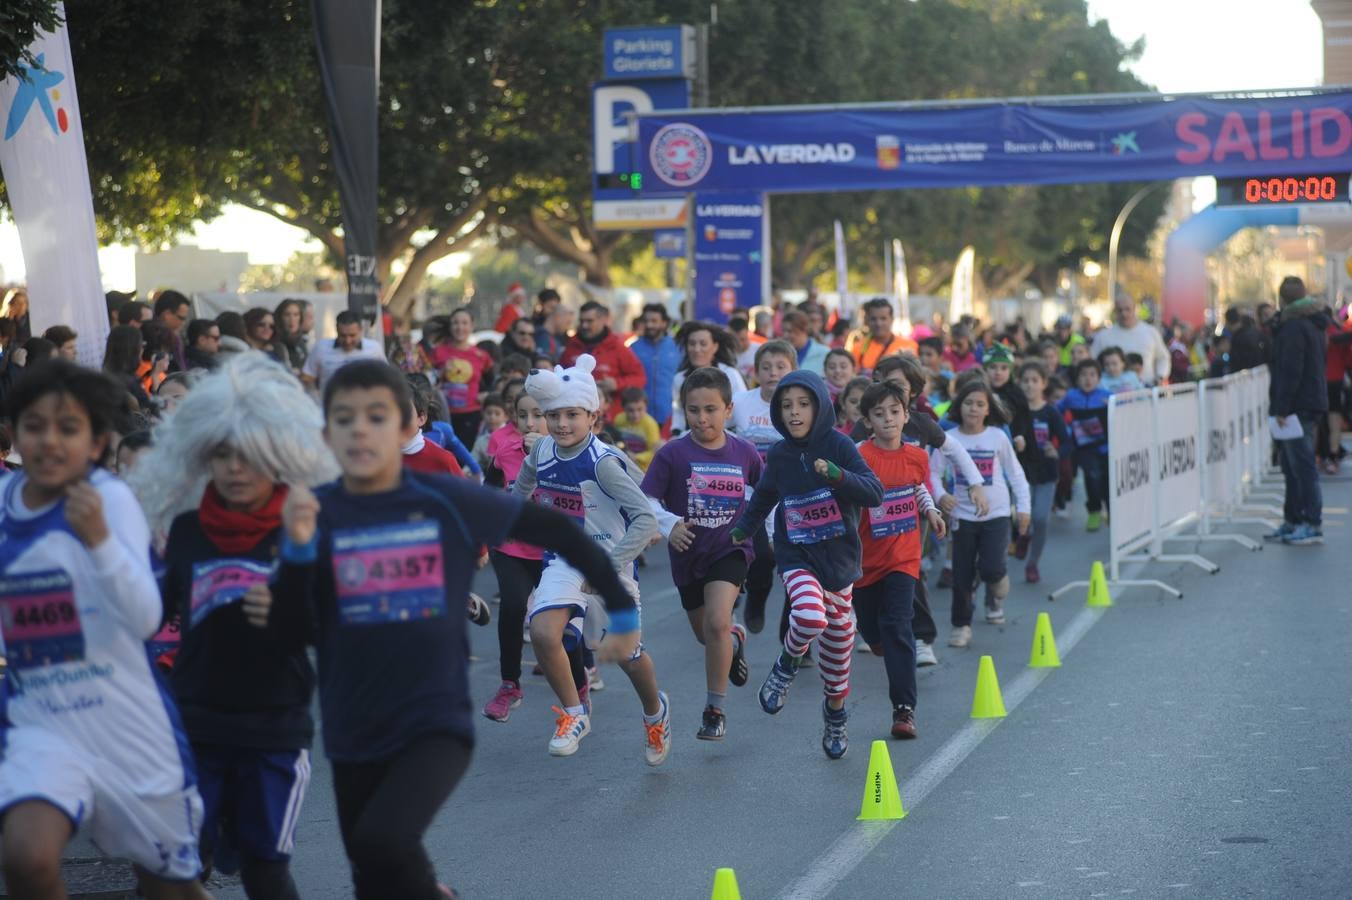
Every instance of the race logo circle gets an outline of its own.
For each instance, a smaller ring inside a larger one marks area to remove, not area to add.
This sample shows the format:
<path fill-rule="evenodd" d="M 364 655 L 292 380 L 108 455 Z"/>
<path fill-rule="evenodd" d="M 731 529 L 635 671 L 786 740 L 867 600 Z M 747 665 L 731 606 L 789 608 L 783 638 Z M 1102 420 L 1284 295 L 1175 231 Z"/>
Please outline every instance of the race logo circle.
<path fill-rule="evenodd" d="M 711 165 L 713 156 L 712 145 L 705 133 L 695 126 L 683 123 L 671 123 L 660 128 L 653 138 L 649 150 L 650 163 L 656 175 L 670 186 L 683 187 L 694 185 L 706 175 Z"/>
<path fill-rule="evenodd" d="M 358 558 L 348 558 L 339 565 L 337 573 L 339 582 L 346 587 L 353 588 L 359 587 L 366 581 L 367 571 L 365 566 Z"/>
<path fill-rule="evenodd" d="M 797 527 L 803 523 L 803 517 L 801 513 L 795 510 L 789 510 L 785 512 L 786 521 L 788 525 Z"/>
<path fill-rule="evenodd" d="M 694 488 L 701 491 L 705 490 L 708 486 L 708 481 L 703 475 L 693 475 L 691 480 Z"/>

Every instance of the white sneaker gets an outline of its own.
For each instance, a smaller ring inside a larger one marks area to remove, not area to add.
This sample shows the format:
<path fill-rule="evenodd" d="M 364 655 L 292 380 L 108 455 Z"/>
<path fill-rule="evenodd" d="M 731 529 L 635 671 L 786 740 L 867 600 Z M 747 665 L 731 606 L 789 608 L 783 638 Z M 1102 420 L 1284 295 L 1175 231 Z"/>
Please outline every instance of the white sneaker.
<path fill-rule="evenodd" d="M 1067 507 L 1057 508 L 1053 509 L 1053 516 L 1056 518 L 1065 520 L 1070 518 L 1071 514 L 1068 505 Z"/>
<path fill-rule="evenodd" d="M 599 666 L 586 669 L 590 690 L 594 692 L 599 692 L 605 689 L 605 684 L 599 671 Z"/>
<path fill-rule="evenodd" d="M 659 696 L 662 708 L 661 716 L 656 723 L 649 724 L 645 718 L 643 722 L 645 731 L 645 753 L 646 761 L 649 766 L 657 766 L 663 763 L 669 754 L 670 744 L 670 709 L 667 695 L 659 690 Z"/>
<path fill-rule="evenodd" d="M 992 624 L 1004 624 L 1006 620 L 1003 608 L 1003 602 L 1010 590 L 1010 580 L 1007 574 L 999 582 L 987 584 L 985 602 L 986 611 L 985 616 L 986 622 Z"/>
<path fill-rule="evenodd" d="M 970 643 L 972 634 L 972 630 L 970 626 L 957 626 L 953 630 L 947 645 L 956 648 L 966 648 Z"/>
<path fill-rule="evenodd" d="M 916 653 L 916 663 L 917 667 L 924 667 L 937 665 L 938 661 L 932 644 L 917 639 L 915 643 Z"/>
<path fill-rule="evenodd" d="M 559 707 L 552 707 L 558 715 L 555 732 L 549 742 L 549 754 L 555 756 L 572 756 L 578 749 L 580 740 L 590 732 L 589 716 L 585 714 L 574 716 Z"/>

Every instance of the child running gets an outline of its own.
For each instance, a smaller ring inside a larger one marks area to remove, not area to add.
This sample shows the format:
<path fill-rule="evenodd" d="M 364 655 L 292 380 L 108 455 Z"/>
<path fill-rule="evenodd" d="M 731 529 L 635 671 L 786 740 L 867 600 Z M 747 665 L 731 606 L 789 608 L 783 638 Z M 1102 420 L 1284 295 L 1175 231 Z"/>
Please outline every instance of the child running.
<path fill-rule="evenodd" d="M 4 874 L 8 890 L 16 897 L 63 897 L 61 854 L 78 827 L 105 853 L 132 860 L 143 895 L 153 898 L 204 898 L 197 844 L 203 809 L 178 711 L 155 673 L 144 643 L 160 626 L 163 610 L 150 564 L 150 530 L 132 491 L 101 467 L 108 450 L 112 422 L 126 392 L 101 374 L 55 358 L 31 366 L 9 392 L 7 410 L 25 469 L 0 479 L 0 649 L 7 663 L 0 699 L 0 816 Z"/>
<path fill-rule="evenodd" d="M 1020 385 L 1027 399 L 1032 422 L 1034 441 L 1033 452 L 1024 454 L 1024 468 L 1031 492 L 1031 534 L 1020 537 L 1015 557 L 1025 558 L 1025 581 L 1034 585 L 1040 581 L 1039 562 L 1047 540 L 1050 516 L 1059 477 L 1059 448 L 1067 446 L 1067 433 L 1063 419 L 1046 398 L 1047 375 L 1043 363 L 1036 361 L 1023 363 L 1019 370 Z"/>
<path fill-rule="evenodd" d="M 1057 411 L 1064 415 L 1074 444 L 1073 465 L 1083 473 L 1086 495 L 1087 520 L 1086 531 L 1095 532 L 1101 528 L 1102 512 L 1109 500 L 1108 449 L 1108 410 L 1111 394 L 1100 385 L 1101 370 L 1097 360 L 1086 358 L 1076 363 L 1074 369 L 1076 384 L 1057 405 Z"/>
<path fill-rule="evenodd" d="M 489 552 L 498 581 L 501 600 L 498 621 L 501 684 L 497 692 L 484 707 L 484 716 L 503 723 L 523 699 L 521 684 L 523 645 L 528 600 L 539 580 L 543 566 L 541 548 L 514 541 L 508 541 Z M 545 416 L 536 400 L 523 392 L 512 392 L 510 401 L 512 420 L 494 433 L 488 447 L 489 464 L 485 471 L 485 484 L 513 492 L 517 474 L 526 456 L 537 440 L 548 434 Z M 580 649 L 570 652 L 570 662 L 583 706 L 589 703 L 589 687 Z"/>
<path fill-rule="evenodd" d="M 469 692 L 465 604 L 479 548 L 513 538 L 558 552 L 584 573 L 611 610 L 611 630 L 597 652 L 604 657 L 631 655 L 638 641 L 636 609 L 601 550 L 563 515 L 461 479 L 406 471 L 399 451 L 416 430 L 407 383 L 397 369 L 382 361 L 357 361 L 333 373 L 324 389 L 325 438 L 342 470 L 341 479 L 314 491 L 292 484 L 283 511 L 282 565 L 269 618 L 280 637 L 308 633 L 316 646 L 324 743 L 332 765 L 338 822 L 358 899 L 443 900 L 451 891 L 440 886 L 422 843 L 423 833 L 467 769 L 473 746 L 473 715 Z"/>
<path fill-rule="evenodd" d="M 950 420 L 960 423 L 951 433 L 970 455 L 981 476 L 990 508 L 984 515 L 975 507 L 970 484 L 960 471 L 956 476 L 956 503 L 952 533 L 953 576 L 951 621 L 953 629 L 948 646 L 961 648 L 970 645 L 973 610 L 972 593 L 977 574 L 986 585 L 986 622 L 1000 625 L 1006 620 L 1002 604 L 1010 589 L 1005 562 L 1010 536 L 1010 484 L 1014 495 L 1014 512 L 1019 534 L 1026 533 L 1029 523 L 1030 498 L 1028 485 L 1009 438 L 999 426 L 1004 422 L 1003 410 L 988 384 L 982 379 L 972 379 L 961 388 L 949 413 Z"/>
<path fill-rule="evenodd" d="M 883 483 L 883 501 L 859 521 L 863 575 L 855 585 L 854 606 L 861 635 L 870 646 L 881 644 L 893 708 L 891 733 L 894 738 L 909 739 L 917 737 L 914 714 L 917 701 L 916 675 L 917 651 L 912 622 L 922 547 L 920 521 L 922 516 L 940 539 L 946 533 L 943 519 L 926 487 L 929 475 L 928 454 L 918 446 L 903 442 L 903 427 L 908 418 L 906 389 L 892 381 L 873 383 L 864 393 L 860 406 L 872 429 L 872 438 L 858 445 L 863 460 Z"/>
<path fill-rule="evenodd" d="M 724 431 L 732 408 L 730 379 L 719 369 L 708 367 L 691 371 L 680 387 L 680 401 L 685 413 L 687 432 L 658 451 L 641 484 L 645 494 L 662 504 L 656 510 L 660 530 L 668 539 L 673 578 L 696 639 L 705 647 L 707 690 L 706 704 L 697 737 L 702 740 L 723 740 L 726 728 L 725 704 L 727 682 L 742 687 L 749 677 L 744 655 L 746 632 L 732 621 L 733 607 L 747 572 L 751 548 L 731 545 L 730 530 L 744 510 L 747 491 L 761 476 L 762 462 L 753 445 Z"/>
<path fill-rule="evenodd" d="M 781 439 L 771 416 L 770 401 L 781 379 L 797 367 L 797 351 L 787 341 L 771 340 L 760 345 L 754 356 L 757 387 L 734 394 L 730 428 L 738 436 L 752 443 L 763 462 L 773 445 Z M 749 567 L 746 580 L 747 602 L 745 615 L 746 627 L 753 634 L 760 632 L 764 626 L 766 604 L 774 581 L 775 560 L 766 532 L 762 529 L 754 534 L 754 557 Z M 786 601 L 781 619 L 779 636 L 781 640 L 787 630 L 788 606 Z"/>
<path fill-rule="evenodd" d="M 819 665 L 824 686 L 822 749 L 830 759 L 841 759 L 848 750 L 846 701 L 854 634 L 851 600 L 853 585 L 862 575 L 858 525 L 861 507 L 875 507 L 882 502 L 883 488 L 850 439 L 835 430 L 834 412 L 824 380 L 813 372 L 790 372 L 778 384 L 771 401 L 771 417 L 783 440 L 771 448 L 765 470 L 746 509 L 731 535 L 739 545 L 758 530 L 775 507 L 775 553 L 791 605 L 790 622 L 782 649 L 758 694 L 763 710 L 773 715 L 781 711 L 801 660 L 813 640 L 820 638 Z"/>
<path fill-rule="evenodd" d="M 315 729 L 310 709 L 315 677 L 303 639 L 283 643 L 265 632 L 266 612 L 257 612 L 274 572 L 287 483 L 321 482 L 336 476 L 337 466 L 322 439 L 319 410 L 291 373 L 257 353 L 240 354 L 197 385 L 159 429 L 158 439 L 131 479 L 155 532 L 168 532 L 163 583 L 164 613 L 184 624 L 171 679 L 196 762 L 203 803 L 202 846 L 204 860 L 224 844 L 238 852 L 245 893 L 252 899 L 300 897 L 288 871 L 295 827 L 310 775 L 309 750 Z"/>
<path fill-rule="evenodd" d="M 526 393 L 535 398 L 546 415 L 550 435 L 537 441 L 519 469 L 514 490 L 520 499 L 531 496 L 571 518 L 605 552 L 637 612 L 638 586 L 633 574 L 635 559 L 657 533 L 657 525 L 634 468 L 622 453 L 600 441 L 593 433 L 602 405 L 592 373 L 596 360 L 589 354 L 581 354 L 572 368 L 556 367 L 554 371 L 533 370 L 526 382 Z M 549 683 L 562 704 L 549 745 L 550 755 L 570 757 L 590 730 L 590 716 L 577 692 L 563 642 L 576 643 L 598 628 L 598 610 L 593 607 L 594 580 L 552 553 L 546 554 L 530 617 L 532 645 Z M 664 763 L 670 749 L 670 710 L 666 694 L 659 690 L 653 661 L 639 641 L 629 657 L 619 662 L 642 701 L 646 760 L 651 767 Z M 635 618 L 626 623 L 637 628 Z"/>

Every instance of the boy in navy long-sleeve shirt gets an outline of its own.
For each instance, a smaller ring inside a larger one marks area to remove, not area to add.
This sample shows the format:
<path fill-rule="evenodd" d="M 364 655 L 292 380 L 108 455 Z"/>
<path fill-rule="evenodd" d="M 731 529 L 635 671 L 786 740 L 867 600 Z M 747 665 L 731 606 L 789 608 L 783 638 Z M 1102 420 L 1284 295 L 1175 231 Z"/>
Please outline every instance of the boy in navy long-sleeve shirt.
<path fill-rule="evenodd" d="M 738 544 L 757 531 L 776 502 L 774 548 L 791 606 L 790 625 L 780 654 L 759 693 L 761 705 L 769 714 L 779 713 L 804 654 L 813 640 L 819 639 L 818 659 L 825 690 L 823 748 L 829 758 L 840 759 L 848 748 L 844 702 L 849 690 L 849 673 L 854 634 L 851 610 L 853 584 L 862 575 L 858 523 L 862 507 L 877 506 L 883 499 L 883 487 L 848 437 L 835 430 L 835 416 L 825 381 L 813 372 L 797 371 L 782 378 L 769 403 L 772 422 L 784 439 L 768 451 L 765 470 L 745 511 L 732 534 Z"/>
<path fill-rule="evenodd" d="M 1057 409 L 1065 416 L 1074 445 L 1073 462 L 1083 472 L 1087 497 L 1087 530 L 1093 532 L 1101 528 L 1101 512 L 1108 504 L 1108 407 L 1111 394 L 1100 386 L 1101 370 L 1098 361 L 1086 358 L 1075 365 L 1076 384 L 1057 405 Z"/>
<path fill-rule="evenodd" d="M 460 479 L 402 471 L 400 447 L 416 433 L 408 385 L 397 370 L 382 361 L 357 361 L 342 368 L 325 384 L 325 436 L 342 470 L 342 479 L 311 492 L 300 485 L 291 487 L 283 513 L 282 565 L 269 618 L 280 634 L 305 634 L 316 645 L 324 743 L 332 764 L 338 820 L 358 899 L 396 897 L 429 900 L 444 896 L 422 844 L 422 835 L 467 768 L 473 744 L 473 712 L 468 690 L 468 644 L 464 608 L 480 547 L 514 539 L 558 552 L 600 594 L 610 615 L 610 630 L 596 651 L 601 659 L 631 656 L 638 643 L 638 612 L 605 553 L 566 515 Z"/>

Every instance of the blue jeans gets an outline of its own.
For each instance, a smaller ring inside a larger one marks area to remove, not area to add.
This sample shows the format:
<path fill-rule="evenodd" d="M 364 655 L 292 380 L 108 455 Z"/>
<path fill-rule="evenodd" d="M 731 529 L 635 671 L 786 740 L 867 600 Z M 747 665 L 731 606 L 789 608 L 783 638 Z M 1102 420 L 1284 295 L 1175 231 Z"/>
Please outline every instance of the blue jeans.
<path fill-rule="evenodd" d="M 1030 485 L 1031 501 L 1031 533 L 1030 546 L 1025 563 L 1030 566 L 1039 564 L 1047 540 L 1050 514 L 1057 485 L 1055 481 Z"/>
<path fill-rule="evenodd" d="M 1284 519 L 1292 525 L 1306 524 L 1320 529 L 1322 522 L 1322 497 L 1315 455 L 1315 435 L 1320 414 L 1299 413 L 1303 433 L 1301 438 L 1274 442 L 1278 448 L 1280 465 L 1285 482 Z"/>

